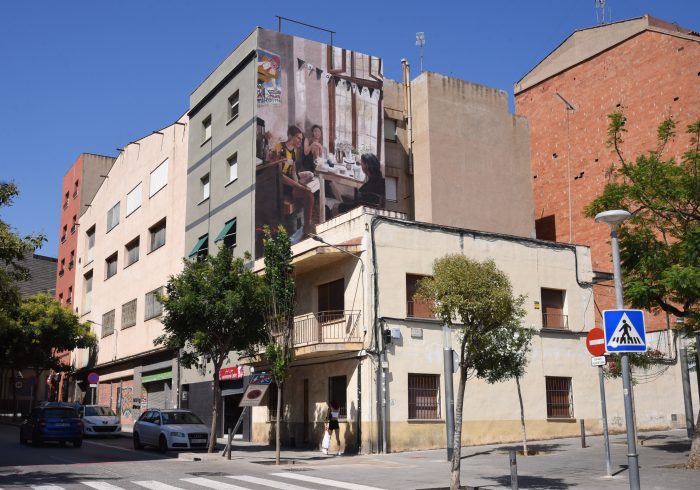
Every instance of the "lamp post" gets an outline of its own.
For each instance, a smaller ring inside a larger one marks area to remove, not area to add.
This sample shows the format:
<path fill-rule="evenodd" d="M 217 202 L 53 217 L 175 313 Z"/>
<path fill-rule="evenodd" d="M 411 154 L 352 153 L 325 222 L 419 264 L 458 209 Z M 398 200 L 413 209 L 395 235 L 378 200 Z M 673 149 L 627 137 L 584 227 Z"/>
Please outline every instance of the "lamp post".
<path fill-rule="evenodd" d="M 632 490 L 640 490 L 638 456 L 636 445 L 636 437 L 633 416 L 633 409 L 631 395 L 631 380 L 628 353 L 621 353 L 621 367 L 623 382 L 623 389 L 628 451 L 627 457 L 628 461 L 629 483 Z M 599 213 L 595 216 L 596 222 L 602 222 L 608 224 L 610 228 L 614 274 L 614 283 L 617 309 L 624 309 L 624 301 L 621 274 L 620 257 L 618 239 L 618 230 L 621 224 L 632 216 L 626 210 L 612 210 Z"/>
<path fill-rule="evenodd" d="M 449 325 L 443 324 L 443 355 L 445 386 L 445 411 L 447 446 L 447 461 L 452 461 L 454 446 L 454 403 L 453 386 L 454 360 L 451 339 L 452 333 Z"/>

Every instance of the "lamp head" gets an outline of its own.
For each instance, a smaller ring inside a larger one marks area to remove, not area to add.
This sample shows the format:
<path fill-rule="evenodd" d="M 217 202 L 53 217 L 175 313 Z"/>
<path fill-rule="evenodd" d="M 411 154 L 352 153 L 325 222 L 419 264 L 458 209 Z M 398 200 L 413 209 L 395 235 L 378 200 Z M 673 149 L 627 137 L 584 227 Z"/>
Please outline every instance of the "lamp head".
<path fill-rule="evenodd" d="M 620 224 L 632 217 L 632 214 L 625 210 L 611 210 L 598 213 L 595 217 L 595 221 L 604 223 L 608 224 L 612 228 L 617 228 Z"/>
<path fill-rule="evenodd" d="M 325 243 L 325 241 L 319 236 L 315 234 L 311 233 L 309 233 L 308 236 L 309 236 L 314 240 L 323 243 Z"/>

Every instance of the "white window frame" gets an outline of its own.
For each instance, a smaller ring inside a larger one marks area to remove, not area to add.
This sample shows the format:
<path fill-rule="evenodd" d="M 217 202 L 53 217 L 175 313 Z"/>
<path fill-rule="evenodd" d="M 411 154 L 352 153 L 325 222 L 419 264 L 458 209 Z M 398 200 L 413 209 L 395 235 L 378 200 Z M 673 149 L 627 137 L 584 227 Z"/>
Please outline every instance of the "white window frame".
<path fill-rule="evenodd" d="M 202 144 L 210 140 L 212 136 L 212 119 L 211 115 L 210 115 L 203 119 L 202 124 Z"/>
<path fill-rule="evenodd" d="M 127 217 L 135 211 L 141 207 L 142 199 L 142 184 L 141 182 L 136 186 L 127 194 L 126 205 L 126 215 Z"/>
<path fill-rule="evenodd" d="M 94 259 L 94 252 L 96 236 L 95 231 L 96 233 L 96 228 L 94 225 L 86 231 L 86 264 L 91 263 Z"/>
<path fill-rule="evenodd" d="M 238 179 L 238 156 L 236 152 L 227 159 L 227 161 L 229 168 L 229 183 L 233 182 Z"/>
<path fill-rule="evenodd" d="M 210 196 L 210 173 L 206 173 L 200 180 L 201 196 L 201 202 L 206 201 Z"/>
<path fill-rule="evenodd" d="M 228 99 L 228 112 L 229 122 L 234 120 L 238 118 L 240 113 L 240 99 L 239 90 L 236 90 Z"/>
<path fill-rule="evenodd" d="M 167 158 L 150 173 L 149 186 L 149 198 L 153 197 L 157 193 L 163 188 L 167 185 L 168 179 L 168 171 L 169 161 Z"/>

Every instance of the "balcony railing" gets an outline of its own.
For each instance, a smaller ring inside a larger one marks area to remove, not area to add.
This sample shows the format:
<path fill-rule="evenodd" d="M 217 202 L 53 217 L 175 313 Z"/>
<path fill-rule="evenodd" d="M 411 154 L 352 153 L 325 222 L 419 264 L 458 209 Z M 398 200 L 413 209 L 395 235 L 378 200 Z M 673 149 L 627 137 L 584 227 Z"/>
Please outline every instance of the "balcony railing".
<path fill-rule="evenodd" d="M 543 328 L 554 329 L 569 330 L 568 321 L 568 315 L 547 313 L 542 313 L 543 323 Z"/>
<path fill-rule="evenodd" d="M 432 319 L 437 318 L 432 310 L 432 306 L 431 302 L 422 300 L 412 300 L 407 302 L 407 317 L 424 318 L 428 318 Z"/>
<path fill-rule="evenodd" d="M 360 311 L 324 311 L 316 313 L 309 313 L 295 317 L 294 324 L 294 346 L 298 347 L 312 344 L 327 343 L 361 342 L 361 337 L 358 333 L 358 325 L 360 317 Z"/>

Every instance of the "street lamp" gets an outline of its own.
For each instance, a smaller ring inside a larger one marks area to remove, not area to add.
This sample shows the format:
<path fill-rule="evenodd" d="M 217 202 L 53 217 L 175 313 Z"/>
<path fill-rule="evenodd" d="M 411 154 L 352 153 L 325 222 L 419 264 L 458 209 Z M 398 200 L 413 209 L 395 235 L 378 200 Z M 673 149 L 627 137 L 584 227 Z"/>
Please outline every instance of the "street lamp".
<path fill-rule="evenodd" d="M 636 438 L 633 417 L 633 409 L 631 395 L 631 383 L 628 353 L 621 353 L 621 367 L 623 382 L 623 389 L 627 436 L 629 483 L 632 490 L 640 490 L 638 456 L 636 445 Z M 616 307 L 620 310 L 624 309 L 624 301 L 621 274 L 620 257 L 618 239 L 618 230 L 621 224 L 632 216 L 626 210 L 612 210 L 599 213 L 595 216 L 595 221 L 608 224 L 610 228 L 614 274 L 614 281 L 616 301 Z"/>

